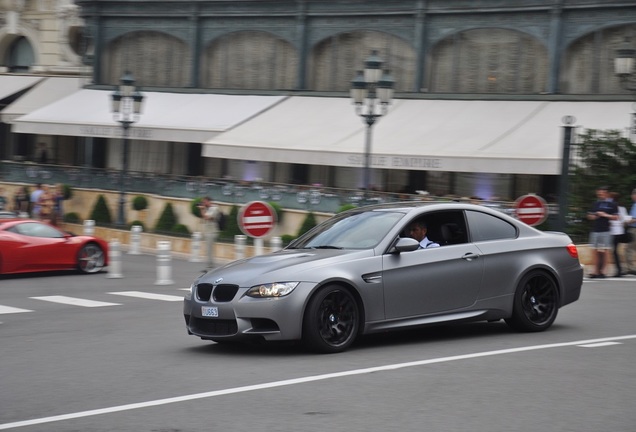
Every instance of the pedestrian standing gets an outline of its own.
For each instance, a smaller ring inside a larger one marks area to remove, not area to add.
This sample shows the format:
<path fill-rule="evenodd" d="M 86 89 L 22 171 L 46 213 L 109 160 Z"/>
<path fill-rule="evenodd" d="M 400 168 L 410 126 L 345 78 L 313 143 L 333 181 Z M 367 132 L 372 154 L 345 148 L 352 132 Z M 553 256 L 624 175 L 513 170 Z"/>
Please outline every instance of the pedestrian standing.
<path fill-rule="evenodd" d="M 218 232 L 217 220 L 219 211 L 218 206 L 214 205 L 214 204 L 210 197 L 205 197 L 203 198 L 199 207 L 200 212 L 203 219 L 204 227 L 204 232 L 206 247 L 206 252 L 207 268 L 209 269 L 214 266 L 214 259 L 213 255 L 214 251 L 214 245 Z"/>
<path fill-rule="evenodd" d="M 633 203 L 630 210 L 629 214 L 630 218 L 627 225 L 627 232 L 631 234 L 631 240 L 626 246 L 626 267 L 627 273 L 631 274 L 636 275 L 636 188 L 632 190 L 631 196 Z"/>
<path fill-rule="evenodd" d="M 39 199 L 42 192 L 42 184 L 38 183 L 35 190 L 31 193 L 30 197 L 31 211 L 31 217 L 35 219 L 39 219 L 40 215 L 40 208 Z"/>
<path fill-rule="evenodd" d="M 64 189 L 62 184 L 57 184 L 53 191 L 53 203 L 54 201 L 53 211 L 51 219 L 51 224 L 58 226 L 59 222 L 63 220 L 63 209 L 64 193 Z"/>
<path fill-rule="evenodd" d="M 617 218 L 610 220 L 610 231 L 612 238 L 612 242 L 613 254 L 616 271 L 613 277 L 620 277 L 624 274 L 622 270 L 621 261 L 621 254 L 619 250 L 623 241 L 626 229 L 625 224 L 629 219 L 626 208 L 620 205 L 619 194 L 613 191 L 610 195 L 613 202 L 616 203 L 618 210 Z"/>
<path fill-rule="evenodd" d="M 8 210 L 8 201 L 5 195 L 5 193 L 4 188 L 0 187 L 0 211 L 3 210 Z"/>
<path fill-rule="evenodd" d="M 18 189 L 14 195 L 14 204 L 13 211 L 20 216 L 22 216 L 29 213 L 29 194 L 26 186 L 23 186 L 18 188 Z"/>
<path fill-rule="evenodd" d="M 596 189 L 597 200 L 588 213 L 587 218 L 593 222 L 593 226 L 590 235 L 590 243 L 593 250 L 593 263 L 595 272 L 590 275 L 591 278 L 605 278 L 605 269 L 609 260 L 611 245 L 610 220 L 617 218 L 618 210 L 616 203 L 611 200 L 607 186 L 601 186 Z"/>
<path fill-rule="evenodd" d="M 48 185 L 42 185 L 42 191 L 39 196 L 38 202 L 39 208 L 39 219 L 50 223 L 53 217 L 54 207 L 54 197 Z"/>

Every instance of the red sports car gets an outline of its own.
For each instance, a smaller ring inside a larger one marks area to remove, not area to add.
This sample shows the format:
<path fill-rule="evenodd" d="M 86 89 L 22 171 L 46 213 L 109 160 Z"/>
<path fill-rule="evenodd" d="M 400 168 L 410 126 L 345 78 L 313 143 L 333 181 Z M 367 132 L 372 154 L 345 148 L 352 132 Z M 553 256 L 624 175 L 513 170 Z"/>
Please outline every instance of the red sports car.
<path fill-rule="evenodd" d="M 108 243 L 102 239 L 93 236 L 75 235 L 61 230 L 47 223 L 35 220 L 13 218 L 15 219 L 0 219 L 0 274 L 6 274 L 66 270 L 77 270 L 83 273 L 95 273 L 101 271 L 108 263 Z"/>

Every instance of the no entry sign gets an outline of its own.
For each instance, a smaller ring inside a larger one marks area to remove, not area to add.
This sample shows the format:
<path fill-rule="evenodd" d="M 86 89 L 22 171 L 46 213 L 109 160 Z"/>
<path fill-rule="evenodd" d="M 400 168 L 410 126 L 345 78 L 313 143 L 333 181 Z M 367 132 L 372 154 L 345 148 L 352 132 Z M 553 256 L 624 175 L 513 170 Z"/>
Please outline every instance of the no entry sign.
<path fill-rule="evenodd" d="M 548 207 L 546 202 L 542 197 L 532 194 L 528 194 L 518 198 L 515 203 L 515 212 L 518 219 L 531 226 L 535 226 L 544 222 L 548 215 Z"/>
<path fill-rule="evenodd" d="M 274 227 L 276 220 L 276 214 L 273 208 L 265 202 L 259 201 L 253 201 L 242 207 L 239 213 L 238 218 L 239 227 L 245 235 L 255 238 L 260 238 L 266 236 Z"/>

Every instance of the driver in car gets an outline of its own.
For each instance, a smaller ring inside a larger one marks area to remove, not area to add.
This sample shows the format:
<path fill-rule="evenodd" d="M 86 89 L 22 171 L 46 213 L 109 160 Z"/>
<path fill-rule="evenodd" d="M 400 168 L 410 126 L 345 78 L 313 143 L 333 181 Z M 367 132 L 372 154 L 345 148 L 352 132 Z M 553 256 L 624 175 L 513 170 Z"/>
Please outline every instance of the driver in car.
<path fill-rule="evenodd" d="M 427 238 L 427 225 L 424 220 L 420 220 L 412 222 L 409 228 L 410 237 L 414 238 L 416 240 L 420 243 L 420 249 L 432 248 L 439 247 L 439 244 Z"/>

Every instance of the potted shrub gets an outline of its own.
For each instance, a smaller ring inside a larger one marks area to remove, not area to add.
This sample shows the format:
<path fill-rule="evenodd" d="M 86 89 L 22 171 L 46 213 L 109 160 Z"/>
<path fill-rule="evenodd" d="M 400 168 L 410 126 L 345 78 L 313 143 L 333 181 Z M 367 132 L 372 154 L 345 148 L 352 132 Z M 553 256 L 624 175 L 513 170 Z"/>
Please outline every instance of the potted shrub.
<path fill-rule="evenodd" d="M 138 217 L 141 222 L 142 220 L 142 225 L 145 225 L 146 219 L 146 211 L 149 204 L 147 199 L 145 196 L 139 195 L 133 199 L 131 204 L 133 209 L 138 212 Z"/>

